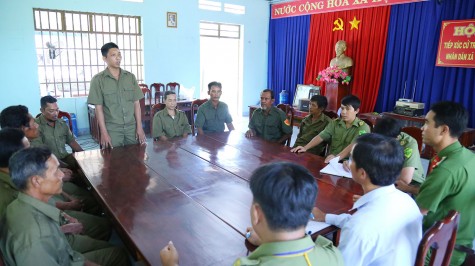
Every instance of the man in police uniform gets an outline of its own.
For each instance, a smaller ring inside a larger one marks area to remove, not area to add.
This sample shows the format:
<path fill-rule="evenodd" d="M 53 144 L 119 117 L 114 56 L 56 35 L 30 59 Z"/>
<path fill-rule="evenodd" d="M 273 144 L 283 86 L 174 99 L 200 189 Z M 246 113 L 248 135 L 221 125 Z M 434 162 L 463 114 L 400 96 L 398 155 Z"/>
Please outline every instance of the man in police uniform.
<path fill-rule="evenodd" d="M 280 265 L 284 266 L 315 265 L 323 265 L 327 266 L 338 265 L 343 265 L 343 259 L 339 251 L 330 241 L 320 235 L 314 243 L 310 235 L 306 235 L 305 228 L 315 202 L 318 188 L 314 178 L 306 168 L 293 163 L 280 162 L 264 165 L 255 170 L 250 179 L 250 186 L 253 196 L 253 201 L 251 207 L 251 218 L 252 228 L 248 229 L 246 236 L 251 243 L 260 246 L 247 257 L 240 258 L 235 261 L 234 266 L 247 265 Z M 178 253 L 171 242 L 160 251 L 163 266 L 178 265 Z"/>
<path fill-rule="evenodd" d="M 431 106 L 430 110 L 426 115 L 426 121 L 422 129 L 422 136 L 424 144 L 432 146 L 437 155 L 431 161 L 429 166 L 432 170 L 420 188 L 416 201 L 424 217 L 423 225 L 425 231 L 436 222 L 443 219 L 451 209 L 460 212 L 460 220 L 457 232 L 455 249 L 452 256 L 450 265 L 460 265 L 464 262 L 466 250 L 471 250 L 475 236 L 475 206 L 473 202 L 475 193 L 475 154 L 461 145 L 458 139 L 465 129 L 468 122 L 468 113 L 462 105 L 454 102 L 440 102 Z"/>
<path fill-rule="evenodd" d="M 281 110 L 273 106 L 275 100 L 273 91 L 269 89 L 266 89 L 261 92 L 260 100 L 261 98 L 261 108 L 256 109 L 252 114 L 251 120 L 249 121 L 248 130 L 245 135 L 247 137 L 252 137 L 257 136 L 269 141 L 281 143 L 292 135 L 292 126 L 285 113 Z"/>
<path fill-rule="evenodd" d="M 60 227 L 62 220 L 71 218 L 66 216 L 58 209 L 48 204 L 48 200 L 54 195 L 61 192 L 63 174 L 59 169 L 59 163 L 55 156 L 46 148 L 28 148 L 15 153 L 12 157 L 9 167 L 13 184 L 20 190 L 16 199 L 6 208 L 4 228 L 2 232 L 1 245 L 3 254 L 8 265 L 93 265 L 87 259 L 103 265 L 129 265 L 128 256 L 122 249 L 110 246 L 105 248 L 80 254 L 72 249 Z"/>
<path fill-rule="evenodd" d="M 360 135 L 371 132 L 369 126 L 363 121 L 356 117 L 361 103 L 358 97 L 352 95 L 348 95 L 343 98 L 341 102 L 341 117 L 330 122 L 324 130 L 320 134 L 316 136 L 308 143 L 304 146 L 298 146 L 292 149 L 291 152 L 304 152 L 318 145 L 324 141 L 331 142 L 329 150 L 325 162 L 327 163 L 332 159 L 336 157 L 343 159 L 348 157 L 351 151 L 355 139 Z"/>
<path fill-rule="evenodd" d="M 104 61 L 108 65 L 105 70 L 95 75 L 91 81 L 88 99 L 88 103 L 95 105 L 95 112 L 101 133 L 100 144 L 102 148 L 106 148 L 116 146 L 121 146 L 138 143 L 144 143 L 146 140 L 145 134 L 142 128 L 141 113 L 139 100 L 144 97 L 133 74 L 120 68 L 122 56 L 117 45 L 113 43 L 108 43 L 102 46 L 101 51 Z"/>
<path fill-rule="evenodd" d="M 387 136 L 387 137 L 396 138 L 404 149 L 404 156 L 405 158 L 403 167 L 401 173 L 396 182 L 399 189 L 404 190 L 400 188 L 399 184 L 404 185 L 411 185 L 419 187 L 423 183 L 425 179 L 417 141 L 409 135 L 401 131 L 401 126 L 396 119 L 389 117 L 381 117 L 374 126 L 373 133 L 379 134 Z"/>
<path fill-rule="evenodd" d="M 229 131 L 234 130 L 233 121 L 226 103 L 219 101 L 222 93 L 222 85 L 218 82 L 214 81 L 208 84 L 208 93 L 210 97 L 209 101 L 205 102 L 199 107 L 196 118 L 195 125 L 198 130 L 198 134 L 202 135 L 206 133 L 220 132 L 224 132 L 224 125 L 225 123 Z"/>
<path fill-rule="evenodd" d="M 310 100 L 309 111 L 309 115 L 302 120 L 300 124 L 300 130 L 296 140 L 293 147 L 303 146 L 309 142 L 325 128 L 332 120 L 332 119 L 325 115 L 323 112 L 326 108 L 328 104 L 327 97 L 320 95 L 314 95 Z M 325 147 L 324 142 L 306 151 L 318 155 L 323 155 Z"/>

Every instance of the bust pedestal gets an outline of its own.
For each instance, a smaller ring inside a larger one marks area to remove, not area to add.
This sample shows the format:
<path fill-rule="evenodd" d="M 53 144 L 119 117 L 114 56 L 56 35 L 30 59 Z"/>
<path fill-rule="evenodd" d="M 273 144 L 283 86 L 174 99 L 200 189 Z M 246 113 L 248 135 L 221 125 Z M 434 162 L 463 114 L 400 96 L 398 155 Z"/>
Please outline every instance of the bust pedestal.
<path fill-rule="evenodd" d="M 325 91 L 325 95 L 328 101 L 328 102 L 327 110 L 334 111 L 336 114 L 341 104 L 341 102 L 342 98 L 350 94 L 350 86 L 348 85 L 344 85 L 340 83 L 332 83 L 326 82 L 325 85 L 326 90 Z"/>

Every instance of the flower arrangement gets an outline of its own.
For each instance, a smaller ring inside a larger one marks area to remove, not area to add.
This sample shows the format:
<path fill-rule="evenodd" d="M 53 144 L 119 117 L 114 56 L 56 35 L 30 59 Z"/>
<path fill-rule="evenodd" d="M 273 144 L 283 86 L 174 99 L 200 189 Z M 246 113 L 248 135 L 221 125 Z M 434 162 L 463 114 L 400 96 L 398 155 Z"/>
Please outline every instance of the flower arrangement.
<path fill-rule="evenodd" d="M 332 66 L 323 70 L 318 73 L 317 81 L 323 81 L 331 83 L 336 83 L 340 82 L 344 84 L 348 85 L 351 80 L 351 76 L 347 73 L 338 67 L 336 66 Z"/>

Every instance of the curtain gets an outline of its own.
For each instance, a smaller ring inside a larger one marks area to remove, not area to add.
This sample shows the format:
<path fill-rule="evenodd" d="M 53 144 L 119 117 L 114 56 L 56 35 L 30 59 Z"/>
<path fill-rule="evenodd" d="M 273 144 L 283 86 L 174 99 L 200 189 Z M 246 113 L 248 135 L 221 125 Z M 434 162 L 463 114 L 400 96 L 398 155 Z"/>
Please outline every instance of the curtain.
<path fill-rule="evenodd" d="M 425 113 L 429 110 L 431 104 L 444 100 L 454 101 L 463 104 L 469 111 L 470 116 L 469 127 L 475 126 L 475 109 L 473 105 L 475 98 L 475 68 L 443 67 L 435 66 L 441 26 L 441 22 L 445 20 L 452 20 L 471 19 L 475 18 L 475 1 L 457 0 L 436 1 L 432 1 L 392 6 L 389 24 L 386 51 L 380 90 L 375 110 L 379 112 L 393 110 L 396 100 L 403 97 L 404 83 L 407 82 L 405 98 L 410 98 L 414 95 L 414 101 L 425 103 Z M 414 82 L 416 85 L 416 89 L 414 94 Z"/>
<path fill-rule="evenodd" d="M 269 29 L 268 58 L 268 88 L 273 90 L 276 98 L 275 104 L 279 103 L 279 94 L 284 88 L 289 94 L 289 103 L 291 104 L 295 93 L 296 85 L 303 83 L 304 70 L 307 53 L 308 35 L 310 20 L 310 15 L 278 19 L 271 19 Z"/>
<path fill-rule="evenodd" d="M 331 59 L 335 57 L 334 44 L 339 40 L 346 40 L 348 48 L 345 54 L 353 59 L 351 89 L 351 93 L 357 95 L 362 101 L 360 112 L 368 112 L 372 111 L 375 105 L 379 88 L 386 45 L 387 28 L 389 19 L 390 6 L 361 9 L 319 14 L 312 15 L 310 26 L 310 34 L 305 72 L 305 84 L 323 85 L 323 82 L 316 81 L 318 72 L 328 67 Z M 343 31 L 332 31 L 337 25 L 333 22 L 340 17 L 344 23 Z M 360 21 L 357 29 L 351 29 L 350 22 L 355 18 Z"/>

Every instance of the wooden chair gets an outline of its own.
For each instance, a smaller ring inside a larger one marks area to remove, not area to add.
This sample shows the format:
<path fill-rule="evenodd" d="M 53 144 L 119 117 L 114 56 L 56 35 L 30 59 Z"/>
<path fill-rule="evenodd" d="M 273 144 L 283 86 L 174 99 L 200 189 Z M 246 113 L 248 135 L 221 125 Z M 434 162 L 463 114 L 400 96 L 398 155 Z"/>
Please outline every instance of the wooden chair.
<path fill-rule="evenodd" d="M 441 266 L 448 266 L 450 262 L 451 257 L 455 244 L 458 225 L 460 217 L 458 212 L 452 209 L 443 220 L 437 222 L 426 231 L 419 245 L 416 259 L 415 266 L 421 266 L 425 265 L 426 256 L 430 248 L 431 251 L 429 265 L 430 266 L 434 265 Z"/>
<path fill-rule="evenodd" d="M 145 97 L 139 100 L 141 111 L 141 117 L 142 123 L 147 124 L 147 123 L 150 124 L 151 118 L 150 112 L 151 104 L 151 93 L 149 89 L 144 87 L 141 89 Z M 145 126 L 145 130 L 147 128 L 146 124 Z"/>
<path fill-rule="evenodd" d="M 197 100 L 193 100 L 191 104 L 191 123 L 192 135 L 194 136 L 197 131 L 195 127 L 195 116 L 198 110 L 199 106 L 208 101 L 208 99 L 195 99 Z"/>
<path fill-rule="evenodd" d="M 422 153 L 422 149 L 423 145 L 422 140 L 422 131 L 419 127 L 415 127 L 411 126 L 412 127 L 404 127 L 400 130 L 403 132 L 411 136 L 417 141 L 418 145 L 419 152 Z"/>
<path fill-rule="evenodd" d="M 153 118 L 154 116 L 157 112 L 166 108 L 166 105 L 163 103 L 156 103 L 158 104 L 154 104 L 151 108 L 151 112 L 150 129 L 151 136 L 153 136 Z"/>
<path fill-rule="evenodd" d="M 154 104 L 161 103 L 165 102 L 163 98 L 165 90 L 165 85 L 162 83 L 154 83 L 150 85 L 150 89 L 152 93 L 153 96 L 154 94 Z"/>
<path fill-rule="evenodd" d="M 328 110 L 324 110 L 323 113 L 332 119 L 335 119 L 339 117 L 338 114 L 333 111 Z"/>
<path fill-rule="evenodd" d="M 170 90 L 175 91 L 175 92 L 177 95 L 177 100 L 179 100 L 180 92 L 180 84 L 176 82 L 171 82 L 166 84 L 166 91 Z"/>
<path fill-rule="evenodd" d="M 294 116 L 294 110 L 292 106 L 287 104 L 278 104 L 277 107 L 278 108 L 282 110 L 287 116 L 287 117 L 290 121 L 290 125 L 293 126 Z M 284 139 L 284 144 L 289 147 L 290 147 L 291 138 L 291 134 L 285 141 Z"/>

